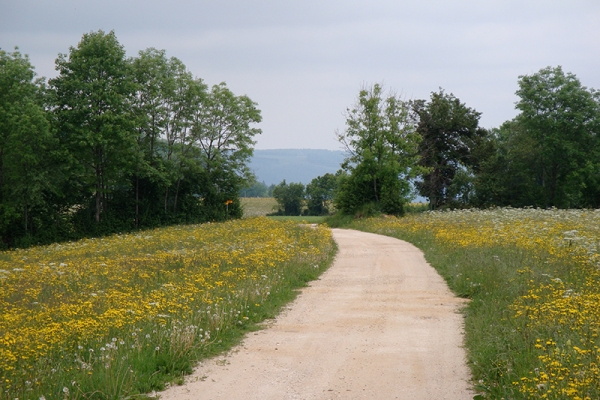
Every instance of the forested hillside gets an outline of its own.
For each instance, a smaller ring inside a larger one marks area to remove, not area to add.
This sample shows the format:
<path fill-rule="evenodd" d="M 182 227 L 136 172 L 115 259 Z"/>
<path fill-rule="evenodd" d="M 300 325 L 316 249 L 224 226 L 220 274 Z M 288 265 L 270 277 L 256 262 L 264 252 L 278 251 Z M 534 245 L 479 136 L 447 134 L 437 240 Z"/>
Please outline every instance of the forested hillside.
<path fill-rule="evenodd" d="M 254 172 L 259 182 L 263 182 L 268 186 L 279 183 L 284 180 L 291 182 L 296 182 L 307 184 L 313 179 L 324 174 L 329 173 L 335 174 L 339 170 L 344 158 L 344 154 L 342 150 L 337 151 L 314 149 L 284 149 L 262 150 L 255 149 L 249 164 L 250 169 Z"/>

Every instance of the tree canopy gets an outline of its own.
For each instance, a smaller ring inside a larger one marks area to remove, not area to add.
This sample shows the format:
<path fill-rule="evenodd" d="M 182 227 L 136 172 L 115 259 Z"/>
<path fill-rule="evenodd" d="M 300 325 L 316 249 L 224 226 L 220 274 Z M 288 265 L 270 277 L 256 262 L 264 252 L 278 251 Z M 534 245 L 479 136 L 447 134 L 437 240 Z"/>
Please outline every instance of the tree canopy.
<path fill-rule="evenodd" d="M 365 88 L 360 91 L 355 105 L 347 111 L 346 130 L 338 134 L 338 139 L 346 148 L 349 155 L 342 165 L 347 174 L 341 178 L 340 185 L 335 201 L 336 207 L 344 213 L 354 213 L 365 207 L 389 214 L 403 214 L 405 204 L 409 201 L 410 193 L 409 179 L 415 176 L 421 169 L 416 165 L 418 144 L 421 138 L 416 131 L 414 123 L 410 118 L 408 103 L 393 94 L 384 95 L 382 86 L 376 84 L 369 88 Z"/>
<path fill-rule="evenodd" d="M 288 183 L 284 180 L 273 188 L 273 196 L 276 200 L 278 204 L 278 215 L 298 216 L 302 214 L 304 205 L 305 191 L 305 186 L 301 183 Z"/>
<path fill-rule="evenodd" d="M 337 135 L 347 148 L 349 156 L 343 165 L 344 169 L 336 199 L 336 205 L 344 213 L 355 213 L 362 207 L 389 213 L 399 213 L 408 196 L 408 180 L 412 181 L 418 193 L 429 201 L 430 208 L 509 206 L 522 207 L 600 207 L 600 92 L 584 87 L 574 74 L 564 72 L 560 66 L 543 68 L 535 74 L 519 76 L 516 108 L 519 115 L 497 128 L 484 129 L 479 126 L 480 113 L 461 102 L 457 97 L 442 90 L 432 93 L 429 100 L 412 100 L 408 105 L 393 96 L 384 98 L 380 85 L 361 90 L 356 105 L 347 112 L 346 131 Z"/>
<path fill-rule="evenodd" d="M 183 222 L 200 222 L 241 216 L 238 192 L 255 178 L 247 166 L 255 145 L 254 137 L 262 132 L 255 125 L 261 121 L 261 114 L 255 102 L 245 95 L 237 96 L 223 82 L 210 88 L 199 78 L 195 78 L 180 60 L 167 57 L 165 51 L 152 48 L 141 51 L 138 56 L 128 59 L 114 32 L 97 31 L 84 34 L 80 42 L 56 59 L 57 76 L 46 84 L 34 78 L 35 73 L 27 58 L 18 53 L 0 52 L 0 230 L 3 246 L 49 241 Z"/>
<path fill-rule="evenodd" d="M 541 197 L 539 204 L 545 207 L 573 207 L 590 205 L 586 199 L 585 190 L 598 173 L 598 134 L 600 134 L 600 109 L 596 93 L 585 88 L 573 74 L 564 72 L 560 66 L 553 68 L 545 68 L 534 74 L 519 76 L 519 88 L 516 93 L 520 98 L 516 106 L 520 113 L 515 120 L 533 143 L 533 149 L 539 168 L 536 175 L 536 180 L 541 190 Z"/>
<path fill-rule="evenodd" d="M 489 145 L 495 150 L 490 152 L 475 180 L 477 199 L 474 205 L 481 206 L 498 205 L 569 208 L 576 207 L 600 207 L 600 160 L 599 145 L 600 103 L 597 91 L 583 86 L 574 74 L 563 72 L 561 67 L 547 67 L 534 74 L 519 77 L 517 110 L 521 112 L 513 120 L 505 122 L 500 128 L 493 130 Z"/>
<path fill-rule="evenodd" d="M 37 213 L 46 212 L 48 206 L 45 202 L 45 194 L 53 189 L 51 182 L 51 169 L 53 161 L 50 153 L 55 145 L 55 138 L 51 133 L 50 124 L 44 108 L 44 82 L 35 78 L 36 74 L 27 57 L 22 55 L 17 49 L 11 53 L 0 50 L 0 233 L 3 237 L 5 232 L 13 232 L 17 235 L 26 235 L 32 231 L 32 221 Z"/>
<path fill-rule="evenodd" d="M 478 126 L 480 113 L 468 107 L 452 94 L 448 94 L 441 90 L 431 94 L 430 102 L 416 101 L 412 104 L 414 112 L 418 115 L 418 125 L 417 130 L 422 139 L 419 144 L 419 151 L 420 157 L 419 164 L 428 170 L 416 183 L 419 194 L 429 199 L 430 207 L 435 209 L 453 202 L 459 197 L 467 196 L 463 201 L 468 201 L 468 195 L 464 192 L 468 181 L 469 168 L 473 167 L 477 161 L 474 156 L 475 148 L 487 133 Z M 463 185 L 458 185 L 459 180 Z"/>

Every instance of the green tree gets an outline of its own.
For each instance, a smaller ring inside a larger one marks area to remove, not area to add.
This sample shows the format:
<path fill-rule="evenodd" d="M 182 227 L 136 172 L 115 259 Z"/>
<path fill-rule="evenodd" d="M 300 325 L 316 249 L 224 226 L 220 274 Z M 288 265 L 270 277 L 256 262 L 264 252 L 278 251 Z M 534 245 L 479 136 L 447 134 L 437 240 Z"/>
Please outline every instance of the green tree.
<path fill-rule="evenodd" d="M 71 47 L 69 55 L 60 54 L 55 62 L 59 76 L 49 81 L 53 94 L 54 110 L 58 126 L 58 134 L 62 144 L 72 157 L 71 178 L 81 186 L 73 188 L 82 193 L 82 197 L 93 196 L 94 221 L 99 224 L 102 212 L 109 209 L 110 194 L 120 187 L 129 185 L 127 173 L 130 169 L 135 153 L 135 133 L 133 129 L 131 108 L 133 97 L 134 87 L 131 81 L 129 65 L 125 57 L 125 52 L 112 31 L 107 34 L 101 31 L 84 34 L 77 47 Z"/>
<path fill-rule="evenodd" d="M 305 193 L 305 186 L 301 183 L 293 183 L 287 184 L 284 179 L 281 183 L 274 187 L 273 192 L 273 196 L 277 201 L 279 208 L 279 213 L 283 215 L 296 216 L 301 215 L 304 203 Z"/>
<path fill-rule="evenodd" d="M 588 206 L 599 202 L 593 199 L 598 192 L 596 177 L 599 171 L 598 136 L 600 132 L 600 107 L 596 92 L 583 86 L 574 74 L 564 72 L 560 66 L 555 68 L 547 67 L 534 74 L 519 77 L 519 88 L 516 93 L 520 98 L 516 105 L 520 113 L 516 120 L 527 136 L 534 144 L 537 170 L 529 170 L 541 190 L 541 198 L 538 202 L 541 206 L 572 207 Z"/>
<path fill-rule="evenodd" d="M 461 177 L 461 182 L 469 185 L 469 177 L 473 172 L 469 169 L 478 163 L 474 156 L 474 150 L 483 140 L 486 136 L 486 131 L 478 126 L 480 113 L 468 107 L 452 94 L 446 94 L 442 89 L 437 93 L 432 93 L 429 102 L 421 100 L 413 102 L 412 107 L 419 120 L 417 130 L 423 140 L 419 143 L 420 165 L 428 170 L 416 184 L 417 189 L 421 195 L 429 199 L 430 208 L 434 209 L 450 204 L 457 199 L 454 195 L 468 191 L 468 187 L 460 187 L 456 181 L 452 187 L 453 180 L 458 173 Z"/>
<path fill-rule="evenodd" d="M 263 120 L 255 102 L 245 95 L 236 96 L 226 87 L 225 82 L 212 87 L 201 107 L 196 110 L 192 126 L 192 137 L 195 145 L 198 150 L 198 156 L 205 178 L 200 193 L 205 205 L 215 210 L 223 208 L 223 204 L 228 200 L 235 201 L 229 208 L 229 214 L 235 216 L 241 216 L 242 211 L 238 199 L 240 190 L 255 178 L 248 166 L 251 157 L 253 153 L 254 137 L 262 132 L 253 125 Z"/>
<path fill-rule="evenodd" d="M 164 51 L 149 49 L 142 52 L 133 61 L 136 82 L 138 86 L 135 107 L 138 118 L 138 169 L 149 200 L 157 191 L 157 186 L 163 186 L 163 214 L 180 219 L 219 219 L 227 216 L 241 216 L 241 209 L 237 198 L 241 189 L 254 179 L 247 165 L 253 150 L 253 137 L 261 132 L 252 125 L 261 121 L 260 110 L 247 96 L 235 96 L 224 83 L 213 86 L 210 92 L 201 79 L 193 77 L 182 62 L 175 58 L 167 59 Z M 139 201 L 136 189 L 136 216 Z M 136 188 L 139 180 L 136 175 Z M 225 205 L 230 200 L 234 202 Z"/>
<path fill-rule="evenodd" d="M 491 130 L 487 144 L 486 155 L 481 163 L 474 180 L 475 197 L 472 204 L 480 207 L 501 206 L 523 207 L 528 206 L 543 206 L 539 201 L 543 198 L 538 181 L 538 177 L 541 170 L 538 155 L 538 144 L 523 128 L 517 120 L 505 122 L 502 126 Z"/>
<path fill-rule="evenodd" d="M 52 160 L 49 152 L 54 148 L 54 141 L 43 105 L 43 81 L 35 79 L 35 72 L 27 57 L 15 50 L 12 54 L 0 49 L 0 236 L 4 242 L 11 242 L 20 234 L 30 234 L 32 230 L 32 216 L 47 212 L 48 206 L 44 195 L 54 189 L 52 178 Z"/>
<path fill-rule="evenodd" d="M 186 175 L 198 173 L 197 149 L 198 137 L 193 131 L 197 113 L 204 109 L 207 98 L 207 88 L 200 78 L 195 79 L 182 62 L 172 57 L 169 61 L 168 68 L 169 72 L 168 83 L 164 95 L 166 110 L 166 119 L 162 133 L 163 143 L 165 147 L 163 150 L 165 166 L 167 173 L 167 184 L 164 195 L 164 209 L 165 213 L 171 209 L 173 213 L 177 213 L 182 181 Z"/>
<path fill-rule="evenodd" d="M 337 185 L 338 178 L 334 175 L 330 173 L 328 173 L 313 179 L 306 187 L 306 192 L 307 204 L 309 215 L 327 215 L 330 211 L 330 205 L 334 197 L 334 195 Z"/>
<path fill-rule="evenodd" d="M 349 154 L 341 167 L 348 173 L 341 180 L 339 190 L 335 199 L 336 207 L 344 213 L 351 214 L 365 207 L 372 207 L 377 211 L 393 214 L 402 214 L 410 196 L 410 188 L 409 179 L 417 174 L 420 170 L 416 165 L 418 158 L 417 149 L 420 138 L 410 117 L 408 104 L 392 94 L 384 98 L 382 86 L 376 84 L 372 88 L 361 89 L 355 106 L 347 110 L 346 130 L 338 135 L 338 140 L 344 144 Z"/>
<path fill-rule="evenodd" d="M 146 222 L 140 220 L 140 208 L 144 209 L 141 215 L 147 218 L 152 216 L 160 207 L 161 203 L 156 200 L 166 189 L 170 184 L 163 157 L 164 151 L 162 136 L 169 122 L 170 99 L 172 99 L 175 86 L 174 65 L 180 64 L 179 60 L 166 58 L 166 51 L 150 48 L 139 52 L 138 57 L 131 60 L 133 81 L 135 85 L 135 97 L 133 105 L 134 120 L 136 135 L 136 156 L 132 179 L 135 192 L 135 226 L 139 227 L 141 223 Z"/>

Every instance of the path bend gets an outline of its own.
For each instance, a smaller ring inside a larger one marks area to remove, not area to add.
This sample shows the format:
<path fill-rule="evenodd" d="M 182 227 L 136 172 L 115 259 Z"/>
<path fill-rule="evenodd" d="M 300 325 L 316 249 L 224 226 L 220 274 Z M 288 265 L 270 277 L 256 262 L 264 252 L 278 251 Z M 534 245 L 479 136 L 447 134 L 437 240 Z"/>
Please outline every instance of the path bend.
<path fill-rule="evenodd" d="M 182 386 L 175 386 L 160 394 L 161 400 L 242 399 L 246 400 L 318 399 L 473 399 L 469 384 L 470 376 L 463 347 L 463 319 L 458 311 L 463 302 L 451 293 L 443 280 L 425 260 L 422 252 L 411 244 L 394 238 L 351 230 L 333 229 L 333 235 L 340 249 L 334 263 L 317 281 L 312 282 L 284 312 L 264 330 L 252 333 L 229 354 L 202 362 Z"/>

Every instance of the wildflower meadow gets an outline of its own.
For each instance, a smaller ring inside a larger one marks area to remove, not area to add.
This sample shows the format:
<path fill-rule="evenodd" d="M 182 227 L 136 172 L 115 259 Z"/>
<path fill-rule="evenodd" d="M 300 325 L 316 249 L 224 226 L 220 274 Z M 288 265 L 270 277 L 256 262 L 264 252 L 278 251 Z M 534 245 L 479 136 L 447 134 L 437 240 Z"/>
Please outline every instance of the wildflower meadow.
<path fill-rule="evenodd" d="M 249 329 L 256 329 L 256 323 L 275 314 L 280 306 L 294 296 L 294 289 L 317 277 L 331 261 L 335 248 L 329 229 L 274 221 L 264 218 L 251 218 L 237 221 L 188 226 L 179 226 L 0 253 L 0 399 L 117 399 L 162 389 L 166 382 L 173 381 L 190 372 L 194 361 L 227 348 Z"/>
<path fill-rule="evenodd" d="M 600 352 L 598 336 L 600 332 L 600 258 L 598 251 L 600 240 L 600 210 L 519 209 L 501 208 L 489 210 L 463 210 L 427 212 L 400 218 L 368 219 L 352 223 L 356 228 L 398 237 L 414 243 L 424 251 L 427 259 L 442 274 L 455 294 L 470 299 L 465 309 L 465 340 L 478 398 L 505 399 L 595 399 L 600 398 Z"/>

